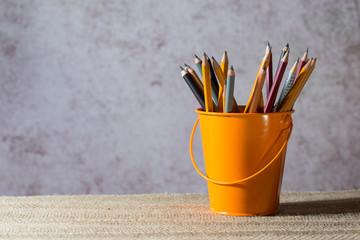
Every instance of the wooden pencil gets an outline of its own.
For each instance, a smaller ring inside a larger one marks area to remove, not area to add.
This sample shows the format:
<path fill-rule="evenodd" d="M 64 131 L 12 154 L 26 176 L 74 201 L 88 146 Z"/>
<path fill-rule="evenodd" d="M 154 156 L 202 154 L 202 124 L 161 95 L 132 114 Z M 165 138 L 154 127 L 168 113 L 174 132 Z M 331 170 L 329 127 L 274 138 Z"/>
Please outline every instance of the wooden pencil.
<path fill-rule="evenodd" d="M 289 43 L 287 43 L 285 47 L 282 49 L 279 60 L 275 74 L 276 77 L 277 72 L 278 72 L 281 61 L 285 54 L 289 49 Z"/>
<path fill-rule="evenodd" d="M 218 81 L 217 79 L 214 71 L 210 60 L 208 56 L 204 53 L 208 62 L 210 71 L 210 75 L 212 90 L 212 94 L 213 100 L 216 106 L 217 104 L 218 106 L 218 96 L 219 88 Z"/>
<path fill-rule="evenodd" d="M 232 105 L 233 101 L 234 83 L 235 85 L 234 79 L 235 81 L 235 72 L 233 68 L 233 66 L 231 66 L 229 70 L 227 75 L 226 88 L 226 97 L 225 101 L 224 112 L 228 113 L 232 112 L 233 107 Z"/>
<path fill-rule="evenodd" d="M 308 61 L 308 49 L 307 49 L 301 59 L 299 63 L 297 71 L 293 84 L 294 85 L 299 74 L 302 69 Z"/>
<path fill-rule="evenodd" d="M 249 113 L 254 113 L 257 111 L 258 105 L 257 103 L 259 102 L 261 96 L 262 90 L 266 75 L 266 67 L 264 66 L 260 71 L 258 75 L 258 79 L 257 79 L 255 88 L 253 98 L 253 100 L 250 105 L 249 109 Z"/>
<path fill-rule="evenodd" d="M 225 105 L 225 98 L 223 98 L 224 95 L 226 78 L 224 76 L 221 68 L 217 61 L 216 61 L 214 57 L 212 57 L 212 62 L 215 73 L 219 81 L 219 98 L 218 105 L 219 111 L 221 111 Z M 234 96 L 233 95 L 233 99 L 232 108 L 233 106 L 232 112 L 237 113 L 241 112 L 240 111 Z M 219 107 L 220 106 L 221 104 L 221 107 Z"/>
<path fill-rule="evenodd" d="M 262 60 L 261 64 L 260 65 L 259 69 L 254 82 L 253 87 L 251 91 L 245 108 L 244 113 L 248 112 L 252 99 L 253 101 L 253 96 L 256 84 L 260 70 L 265 67 L 266 69 L 268 66 L 269 62 L 270 52 L 267 52 Z M 258 104 L 260 103 L 255 103 Z"/>
<path fill-rule="evenodd" d="M 316 57 L 314 60 L 310 60 L 303 68 L 300 73 L 297 80 L 291 89 L 289 93 L 285 99 L 280 107 L 279 112 L 283 112 L 292 110 L 294 104 L 297 99 L 315 67 L 316 59 Z"/>
<path fill-rule="evenodd" d="M 195 53 L 195 63 L 199 71 L 201 76 L 202 76 L 202 61 Z"/>
<path fill-rule="evenodd" d="M 225 51 L 222 58 L 221 63 L 221 69 L 223 73 L 225 79 L 227 79 L 228 65 L 229 61 L 228 63 L 228 58 L 227 51 Z"/>
<path fill-rule="evenodd" d="M 278 112 L 281 105 L 285 98 L 289 92 L 293 84 L 294 79 L 295 79 L 297 68 L 299 61 L 299 59 L 296 60 L 294 64 L 290 70 L 287 78 L 285 82 L 279 98 L 278 99 L 277 103 L 276 103 L 274 108 L 275 112 Z"/>
<path fill-rule="evenodd" d="M 268 113 L 272 110 L 277 94 L 280 84 L 286 68 L 288 62 L 289 52 L 290 51 L 287 51 L 281 61 L 279 66 L 279 70 L 277 72 L 276 76 L 275 76 L 273 84 L 264 108 L 264 113 Z"/>
<path fill-rule="evenodd" d="M 181 74 L 183 78 L 193 93 L 195 97 L 198 101 L 202 108 L 205 109 L 205 107 L 204 96 L 203 91 L 200 90 L 196 84 L 190 73 L 188 72 L 186 68 L 184 70 L 181 66 L 181 69 L 183 69 L 181 72 Z"/>
<path fill-rule="evenodd" d="M 195 81 L 195 82 L 199 89 L 203 92 L 203 85 L 200 79 L 194 69 L 193 69 L 189 66 L 190 65 L 184 64 L 187 68 L 188 66 L 188 71 L 192 76 Z"/>
<path fill-rule="evenodd" d="M 269 63 L 267 70 L 266 77 L 266 99 L 268 98 L 271 88 L 273 81 L 272 63 L 272 55 L 270 43 L 268 41 L 268 47 L 267 45 L 266 51 L 270 52 Z"/>
<path fill-rule="evenodd" d="M 202 69 L 203 81 L 204 91 L 205 109 L 206 112 L 213 112 L 212 90 L 210 75 L 209 63 L 208 62 L 206 58 L 206 56 L 204 53 L 202 64 Z"/>

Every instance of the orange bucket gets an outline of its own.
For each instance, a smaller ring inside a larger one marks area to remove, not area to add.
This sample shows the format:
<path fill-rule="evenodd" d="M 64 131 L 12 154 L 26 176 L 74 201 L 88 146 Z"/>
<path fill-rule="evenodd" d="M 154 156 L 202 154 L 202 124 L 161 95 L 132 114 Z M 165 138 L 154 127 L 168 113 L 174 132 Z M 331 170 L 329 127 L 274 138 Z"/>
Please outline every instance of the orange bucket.
<path fill-rule="evenodd" d="M 291 115 L 294 111 L 275 113 L 231 113 L 205 112 L 200 109 L 194 111 L 200 115 L 195 123 L 190 140 L 190 153 L 193 164 L 196 170 L 208 183 L 208 189 L 211 212 L 227 215 L 245 216 L 268 215 L 276 213 L 278 208 L 287 144 L 293 127 Z M 201 135 L 204 153 L 206 176 L 199 170 L 195 162 L 192 151 L 193 139 L 195 131 L 200 120 Z M 240 111 L 243 112 L 244 106 L 240 106 Z"/>

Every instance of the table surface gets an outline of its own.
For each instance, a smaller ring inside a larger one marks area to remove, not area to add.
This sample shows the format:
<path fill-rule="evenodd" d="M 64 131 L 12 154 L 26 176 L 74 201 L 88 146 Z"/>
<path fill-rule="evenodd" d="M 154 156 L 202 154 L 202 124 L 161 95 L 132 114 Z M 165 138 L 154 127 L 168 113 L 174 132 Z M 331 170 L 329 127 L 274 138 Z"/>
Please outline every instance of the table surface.
<path fill-rule="evenodd" d="M 360 190 L 351 190 L 347 191 L 327 192 L 281 192 L 280 208 L 278 214 L 271 216 L 245 217 L 227 216 L 215 214 L 209 211 L 208 194 L 154 194 L 132 195 L 84 195 L 62 196 L 0 197 L 0 239 L 55 239 L 59 238 L 80 239 L 224 239 L 360 239 Z"/>

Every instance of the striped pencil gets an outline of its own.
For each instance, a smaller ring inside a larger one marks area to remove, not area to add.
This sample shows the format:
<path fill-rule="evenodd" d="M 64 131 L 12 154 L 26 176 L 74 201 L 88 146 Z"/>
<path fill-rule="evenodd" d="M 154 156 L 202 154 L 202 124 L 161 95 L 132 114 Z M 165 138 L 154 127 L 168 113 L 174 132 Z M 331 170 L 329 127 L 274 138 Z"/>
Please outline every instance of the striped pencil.
<path fill-rule="evenodd" d="M 286 68 L 288 62 L 289 52 L 290 51 L 287 51 L 281 61 L 271 89 L 270 93 L 265 105 L 264 109 L 264 113 L 269 113 L 272 109 L 277 95 L 278 89 L 279 87 Z"/>
<path fill-rule="evenodd" d="M 304 66 L 299 75 L 297 80 L 287 96 L 280 107 L 279 112 L 281 112 L 290 111 L 293 107 L 294 104 L 301 92 L 306 83 L 315 67 L 316 62 L 316 58 L 312 59 L 314 60 L 307 61 L 309 62 Z"/>
<path fill-rule="evenodd" d="M 227 76 L 227 81 L 225 82 L 226 86 L 226 98 L 225 103 L 224 112 L 228 113 L 232 112 L 233 106 L 232 107 L 233 99 L 233 98 L 235 74 L 233 67 L 232 65 L 229 70 Z"/>
<path fill-rule="evenodd" d="M 295 78 L 298 64 L 299 62 L 299 58 L 294 64 L 290 71 L 288 75 L 288 77 L 285 82 L 279 98 L 278 101 L 275 106 L 275 112 L 278 112 L 282 103 L 289 92 L 292 86 L 293 86 L 293 82 Z"/>

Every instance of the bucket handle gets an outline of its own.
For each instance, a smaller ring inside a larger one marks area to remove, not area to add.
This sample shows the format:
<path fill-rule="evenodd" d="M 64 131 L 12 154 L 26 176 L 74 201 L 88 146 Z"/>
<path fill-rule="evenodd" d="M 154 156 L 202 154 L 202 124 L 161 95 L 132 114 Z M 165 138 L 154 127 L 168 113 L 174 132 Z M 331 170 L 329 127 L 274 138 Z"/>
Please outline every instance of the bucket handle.
<path fill-rule="evenodd" d="M 288 142 L 292 131 L 293 126 L 292 122 L 290 123 L 288 127 L 282 130 L 278 136 L 273 144 L 275 144 L 281 135 L 283 131 L 290 129 L 290 131 L 283 145 L 273 159 L 265 166 L 260 170 L 252 175 L 247 177 L 243 179 L 230 182 L 222 182 L 216 181 L 204 175 L 198 167 L 194 159 L 193 152 L 193 140 L 196 128 L 200 119 L 198 118 L 197 118 L 192 131 L 190 141 L 190 154 L 193 165 L 195 169 L 199 174 L 202 177 L 208 181 L 216 184 L 223 185 L 233 185 L 241 183 L 252 178 L 256 176 L 265 170 L 272 164 L 282 151 L 284 149 Z M 265 156 L 268 150 L 267 150 L 264 155 Z M 272 147 L 268 148 L 271 149 L 271 148 Z"/>

